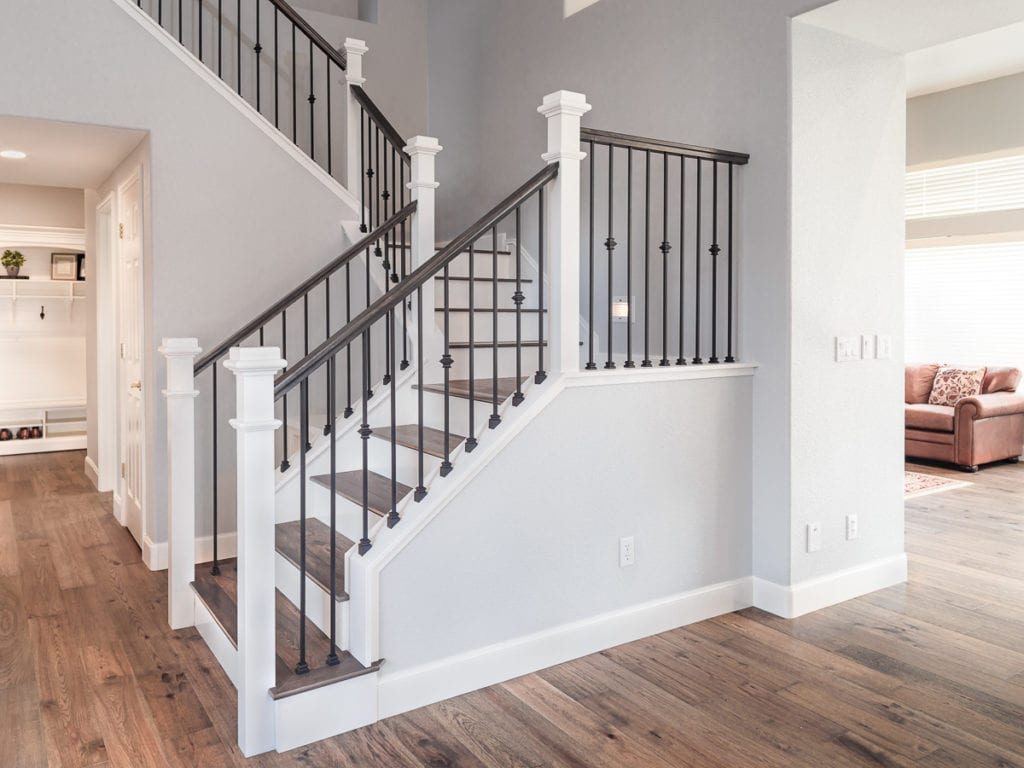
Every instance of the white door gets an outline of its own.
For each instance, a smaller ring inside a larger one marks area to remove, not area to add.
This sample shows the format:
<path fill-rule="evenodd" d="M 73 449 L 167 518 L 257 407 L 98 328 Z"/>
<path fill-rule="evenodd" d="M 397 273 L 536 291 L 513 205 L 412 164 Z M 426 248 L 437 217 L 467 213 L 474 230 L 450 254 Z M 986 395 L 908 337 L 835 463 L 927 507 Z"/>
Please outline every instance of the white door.
<path fill-rule="evenodd" d="M 143 229 L 141 176 L 136 176 L 119 190 L 118 210 L 119 318 L 119 342 L 120 428 L 119 443 L 121 462 L 121 482 L 124 522 L 141 547 L 144 534 L 144 443 L 143 439 L 144 395 L 142 342 L 143 332 L 142 299 Z"/>

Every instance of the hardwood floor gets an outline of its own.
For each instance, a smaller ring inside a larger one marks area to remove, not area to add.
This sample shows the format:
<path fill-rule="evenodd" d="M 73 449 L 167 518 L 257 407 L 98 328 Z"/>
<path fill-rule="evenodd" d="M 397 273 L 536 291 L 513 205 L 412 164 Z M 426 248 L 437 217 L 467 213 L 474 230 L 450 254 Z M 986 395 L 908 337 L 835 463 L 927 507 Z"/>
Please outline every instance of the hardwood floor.
<path fill-rule="evenodd" d="M 751 609 L 642 640 L 416 711 L 291 753 L 244 760 L 235 747 L 235 695 L 231 685 L 194 630 L 171 632 L 166 625 L 165 574 L 147 570 L 131 537 L 110 515 L 110 496 L 94 493 L 82 473 L 81 452 L 0 459 L 0 766 L 203 766 L 324 766 L 361 768 L 415 766 L 581 766 L 599 768 L 926 766 L 933 768 L 1024 765 L 1024 466 L 996 466 L 971 477 L 932 468 L 915 469 L 971 480 L 972 486 L 909 501 L 906 526 L 911 582 L 789 622 Z"/>

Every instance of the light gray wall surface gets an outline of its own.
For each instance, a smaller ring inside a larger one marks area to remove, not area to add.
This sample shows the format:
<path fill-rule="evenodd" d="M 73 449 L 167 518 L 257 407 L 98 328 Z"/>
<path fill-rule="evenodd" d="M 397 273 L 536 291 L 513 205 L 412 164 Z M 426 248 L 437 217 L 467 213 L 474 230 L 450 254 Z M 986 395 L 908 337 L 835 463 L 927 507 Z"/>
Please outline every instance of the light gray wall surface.
<path fill-rule="evenodd" d="M 799 582 L 903 552 L 903 233 L 905 81 L 903 57 L 798 21 L 793 26 L 792 290 L 791 404 L 792 496 L 792 582 Z M 891 359 L 837 364 L 834 357 L 835 335 L 890 334 L 895 343 Z M 806 523 L 821 522 L 823 546 L 820 552 L 806 552 Z M 846 541 L 845 515 L 859 514 L 860 538 Z"/>
<path fill-rule="evenodd" d="M 381 650 L 391 673 L 624 607 L 749 575 L 751 550 L 750 505 L 751 378 L 734 378 L 578 388 L 562 391 L 383 571 L 381 577 Z M 635 536 L 636 565 L 619 568 L 619 538 Z"/>
<path fill-rule="evenodd" d="M 1013 149 L 1024 148 L 1024 73 L 1009 76 L 910 99 L 907 103 L 907 134 L 906 141 L 907 163 L 909 167 Z"/>
<path fill-rule="evenodd" d="M 342 249 L 341 221 L 356 214 L 182 62 L 160 45 L 112 1 L 70 4 L 56 0 L 17 1 L 8 5 L 6 22 L 0 31 L 0 68 L 21 73 L 6 85 L 0 101 L 0 112 L 20 116 L 144 129 L 150 131 L 152 214 L 147 226 L 153 240 L 145 264 L 150 323 L 146 330 L 147 506 L 153 540 L 164 541 L 166 522 L 165 406 L 159 392 L 165 381 L 164 363 L 156 350 L 163 336 L 197 336 L 204 348 L 216 343 Z M 38 40 L 48 40 L 47 56 L 39 56 Z"/>
<path fill-rule="evenodd" d="M 81 189 L 0 183 L 0 223 L 24 226 L 36 226 L 84 229 L 84 193 Z"/>
<path fill-rule="evenodd" d="M 564 20 L 562 4 L 548 0 L 499 1 L 432 0 L 430 7 L 430 131 L 446 148 L 438 159 L 440 233 L 450 236 L 467 225 L 543 165 L 539 155 L 546 149 L 544 119 L 535 112 L 544 94 L 563 88 L 583 92 L 595 109 L 583 119 L 587 126 L 751 153 L 751 164 L 743 170 L 738 239 L 744 246 L 737 255 L 740 357 L 761 363 L 754 389 L 754 574 L 781 583 L 789 583 L 789 199 L 789 17 L 822 4 L 820 0 L 701 2 L 697 0 L 604 0 Z"/>

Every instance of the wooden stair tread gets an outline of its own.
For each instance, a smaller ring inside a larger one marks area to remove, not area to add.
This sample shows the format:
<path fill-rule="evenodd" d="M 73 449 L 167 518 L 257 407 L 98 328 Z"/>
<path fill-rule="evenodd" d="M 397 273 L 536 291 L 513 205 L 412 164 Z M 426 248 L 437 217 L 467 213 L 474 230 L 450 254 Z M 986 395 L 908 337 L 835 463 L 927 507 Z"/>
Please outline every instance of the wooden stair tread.
<path fill-rule="evenodd" d="M 449 349 L 467 349 L 471 346 L 468 341 L 453 341 L 449 343 Z M 473 348 L 486 348 L 491 349 L 496 345 L 489 341 L 474 341 Z M 499 348 L 515 348 L 518 344 L 514 341 L 498 341 L 496 346 Z M 517 346 L 535 348 L 540 346 L 540 342 L 523 340 Z M 544 341 L 543 346 L 548 346 L 548 342 Z"/>
<path fill-rule="evenodd" d="M 368 470 L 368 490 L 367 497 L 369 510 L 380 516 L 386 516 L 391 510 L 392 479 Z M 361 469 L 336 473 L 336 492 L 361 507 L 363 500 L 363 473 Z M 412 492 L 413 488 L 397 482 L 397 501 L 401 501 L 405 496 Z M 313 481 L 329 489 L 330 485 L 330 474 L 312 476 Z"/>
<path fill-rule="evenodd" d="M 449 281 L 469 281 L 470 277 L 461 275 L 449 275 Z M 495 280 L 490 277 L 474 275 L 473 280 L 475 282 L 492 282 Z M 496 282 L 503 283 L 515 283 L 516 279 L 513 277 L 498 277 Z M 519 282 L 525 284 L 534 282 L 532 278 L 521 278 Z"/>
<path fill-rule="evenodd" d="M 486 377 L 475 380 L 474 400 L 484 402 L 491 402 L 493 398 L 493 379 Z M 500 403 L 513 395 L 517 389 L 515 377 L 498 377 L 498 399 Z M 451 396 L 469 400 L 470 386 L 469 380 L 451 380 L 449 384 L 449 392 Z M 425 384 L 422 389 L 426 392 L 444 394 L 444 384 Z M 521 382 L 525 383 L 528 379 L 524 377 Z M 414 385 L 414 389 L 419 387 Z"/>
<path fill-rule="evenodd" d="M 338 651 L 340 664 L 328 667 L 324 662 L 330 649 L 330 640 L 310 619 L 306 618 L 306 659 L 312 669 L 308 674 L 296 675 L 294 671 L 299 659 L 298 642 L 299 611 L 280 591 L 276 591 L 276 687 L 270 691 L 275 699 L 379 670 L 379 663 L 366 668 L 346 651 Z M 221 574 L 216 576 L 209 573 L 209 564 L 197 565 L 197 577 L 192 586 L 237 648 L 237 564 L 234 558 L 220 562 Z"/>
<path fill-rule="evenodd" d="M 388 243 L 388 247 L 393 250 L 407 250 L 411 249 L 411 244 L 393 243 Z M 491 255 L 496 252 L 489 247 L 482 247 L 480 248 L 474 248 L 474 253 L 478 255 L 486 254 Z M 448 242 L 435 243 L 435 250 L 439 251 L 448 246 L 450 241 Z M 508 250 L 496 250 L 497 255 L 512 255 L 512 251 Z M 461 254 L 469 254 L 469 247 L 467 246 L 458 252 Z"/>
<path fill-rule="evenodd" d="M 468 307 L 449 307 L 448 311 L 451 313 L 467 313 L 471 311 Z M 493 313 L 495 310 L 489 307 L 474 307 L 472 311 L 482 313 Z M 524 314 L 544 312 L 547 313 L 547 309 L 542 310 L 535 308 L 524 308 L 520 311 Z M 503 313 L 515 313 L 517 310 L 513 307 L 511 308 L 499 307 L 496 312 Z M 443 307 L 435 308 L 435 312 L 442 313 L 445 311 Z"/>
<path fill-rule="evenodd" d="M 423 431 L 423 453 L 439 458 L 444 458 L 446 454 L 444 448 L 444 431 L 424 426 Z M 395 440 L 396 444 L 415 450 L 419 448 L 418 426 L 414 424 L 400 425 L 395 429 Z M 449 433 L 448 440 L 449 453 L 454 450 L 465 440 L 465 436 Z M 386 427 L 382 429 L 374 429 L 372 436 L 390 443 L 392 432 L 390 428 Z"/>
<path fill-rule="evenodd" d="M 331 536 L 330 527 L 317 518 L 307 518 L 306 527 L 306 572 L 308 577 L 328 594 L 330 591 L 330 548 Z M 277 552 L 298 568 L 300 567 L 300 546 L 301 524 L 300 520 L 275 525 L 275 547 Z M 336 531 L 334 535 L 337 567 L 335 577 L 336 600 L 340 601 L 349 600 L 344 583 L 344 553 L 354 546 L 353 542 Z"/>

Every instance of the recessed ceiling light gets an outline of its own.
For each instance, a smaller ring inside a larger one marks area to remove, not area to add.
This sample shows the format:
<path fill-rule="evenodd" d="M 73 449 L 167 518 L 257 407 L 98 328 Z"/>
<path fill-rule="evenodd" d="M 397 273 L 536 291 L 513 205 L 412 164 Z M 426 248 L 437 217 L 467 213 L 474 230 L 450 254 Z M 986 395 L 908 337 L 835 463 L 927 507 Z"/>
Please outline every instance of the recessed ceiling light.
<path fill-rule="evenodd" d="M 27 158 L 27 153 L 17 150 L 10 150 L 6 150 L 0 151 L 0 157 L 7 159 L 23 159 Z"/>

